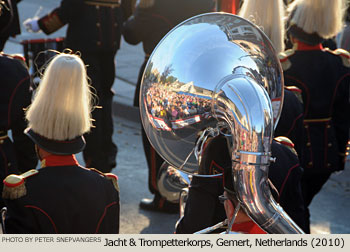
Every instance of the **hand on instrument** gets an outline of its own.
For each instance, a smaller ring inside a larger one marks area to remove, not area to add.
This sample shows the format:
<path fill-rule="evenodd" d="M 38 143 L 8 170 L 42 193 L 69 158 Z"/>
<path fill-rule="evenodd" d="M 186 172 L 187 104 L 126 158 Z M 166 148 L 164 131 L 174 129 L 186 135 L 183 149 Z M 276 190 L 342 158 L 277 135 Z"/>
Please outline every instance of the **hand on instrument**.
<path fill-rule="evenodd" d="M 38 23 L 38 19 L 36 18 L 28 18 L 30 19 L 26 19 L 23 23 L 23 24 L 28 32 L 39 32 L 40 30 L 39 24 Z"/>

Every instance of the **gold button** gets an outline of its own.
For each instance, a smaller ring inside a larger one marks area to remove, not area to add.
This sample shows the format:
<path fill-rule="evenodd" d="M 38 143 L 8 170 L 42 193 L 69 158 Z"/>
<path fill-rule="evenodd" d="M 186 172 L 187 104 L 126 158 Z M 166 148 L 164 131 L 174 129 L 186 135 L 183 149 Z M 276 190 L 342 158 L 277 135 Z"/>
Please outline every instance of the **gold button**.
<path fill-rule="evenodd" d="M 350 150 L 350 147 L 347 147 L 346 150 Z"/>
<path fill-rule="evenodd" d="M 117 27 L 119 25 L 116 23 L 114 23 L 114 27 Z"/>
<path fill-rule="evenodd" d="M 3 144 L 4 140 L 0 140 L 0 144 Z"/>
<path fill-rule="evenodd" d="M 9 168 L 11 165 L 10 161 L 7 165 Z"/>
<path fill-rule="evenodd" d="M 307 129 L 308 127 L 308 125 L 303 126 Z"/>
<path fill-rule="evenodd" d="M 327 125 L 328 130 L 331 126 L 329 125 Z"/>
<path fill-rule="evenodd" d="M 331 167 L 331 164 L 329 163 L 328 162 L 327 167 Z"/>
<path fill-rule="evenodd" d="M 99 27 L 100 27 L 100 23 L 96 23 L 96 26 Z"/>
<path fill-rule="evenodd" d="M 100 46 L 101 45 L 101 41 L 97 41 L 97 45 Z"/>
<path fill-rule="evenodd" d="M 332 143 L 328 143 L 328 147 L 332 147 Z"/>
<path fill-rule="evenodd" d="M 96 5 L 96 9 L 99 9 L 99 5 Z"/>
<path fill-rule="evenodd" d="M 311 166 L 314 164 L 311 162 L 309 162 L 308 165 Z"/>
<path fill-rule="evenodd" d="M 306 147 L 308 147 L 312 146 L 311 145 L 310 141 L 309 143 L 308 141 L 306 145 L 308 146 Z"/>

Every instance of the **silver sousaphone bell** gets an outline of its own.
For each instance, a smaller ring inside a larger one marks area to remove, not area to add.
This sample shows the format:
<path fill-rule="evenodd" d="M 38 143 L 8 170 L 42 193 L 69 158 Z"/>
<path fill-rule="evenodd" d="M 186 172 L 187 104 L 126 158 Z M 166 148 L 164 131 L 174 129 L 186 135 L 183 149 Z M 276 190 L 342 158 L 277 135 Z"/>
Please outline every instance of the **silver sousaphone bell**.
<path fill-rule="evenodd" d="M 193 17 L 183 22 L 170 31 L 161 41 L 152 53 L 144 71 L 141 88 L 140 103 L 141 116 L 144 129 L 152 145 L 167 163 L 181 171 L 193 175 L 197 175 L 201 160 L 203 147 L 208 139 L 221 135 L 226 135 L 232 159 L 232 168 L 233 182 L 238 200 L 247 214 L 263 229 L 269 233 L 303 233 L 300 229 L 273 199 L 267 181 L 274 127 L 277 123 L 282 108 L 283 94 L 283 77 L 281 67 L 272 44 L 263 32 L 252 23 L 235 15 L 224 13 L 208 13 Z"/>

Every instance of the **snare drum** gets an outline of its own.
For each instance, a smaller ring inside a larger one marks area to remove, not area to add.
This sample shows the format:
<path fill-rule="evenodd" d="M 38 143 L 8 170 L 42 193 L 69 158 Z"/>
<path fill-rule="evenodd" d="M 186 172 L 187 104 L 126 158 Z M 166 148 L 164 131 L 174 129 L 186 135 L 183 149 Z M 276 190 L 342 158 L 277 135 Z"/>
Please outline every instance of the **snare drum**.
<path fill-rule="evenodd" d="M 26 40 L 22 41 L 24 56 L 29 69 L 29 71 L 33 78 L 38 77 L 38 70 L 40 70 L 49 59 L 53 57 L 56 53 L 50 50 L 62 52 L 64 48 L 64 38 L 60 37 L 60 38 L 36 39 L 30 40 Z"/>

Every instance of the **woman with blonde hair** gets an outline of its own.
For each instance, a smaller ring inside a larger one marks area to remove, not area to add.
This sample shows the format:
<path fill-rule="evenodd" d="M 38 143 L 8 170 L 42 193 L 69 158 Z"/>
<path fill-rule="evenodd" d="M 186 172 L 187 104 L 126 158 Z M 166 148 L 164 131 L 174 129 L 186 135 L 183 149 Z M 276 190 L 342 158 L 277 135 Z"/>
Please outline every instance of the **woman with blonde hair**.
<path fill-rule="evenodd" d="M 304 105 L 304 130 L 305 142 L 301 162 L 304 172 L 302 184 L 305 206 L 308 207 L 314 197 L 321 189 L 333 172 L 343 170 L 346 158 L 346 146 L 349 138 L 350 116 L 349 90 L 350 76 L 350 56 L 348 52 L 340 49 L 334 51 L 322 47 L 323 40 L 333 37 L 342 29 L 345 6 L 344 0 L 295 0 L 289 7 L 289 34 L 293 43 L 293 49 L 288 50 L 280 55 L 286 85 L 295 86 L 302 90 L 302 98 Z M 305 220 L 309 223 L 309 212 Z"/>
<path fill-rule="evenodd" d="M 93 169 L 88 169 L 79 165 L 74 154 L 83 151 L 85 144 L 83 134 L 89 131 L 91 127 L 91 94 L 87 79 L 86 68 L 79 56 L 75 55 L 62 53 L 54 57 L 47 67 L 33 101 L 26 113 L 29 126 L 25 132 L 35 143 L 38 157 L 41 162 L 41 168 L 37 170 L 32 170 L 20 175 L 9 175 L 4 181 L 3 197 L 8 210 L 5 222 L 7 233 L 119 233 L 119 190 L 117 182 L 117 177 L 113 174 L 105 174 Z"/>

